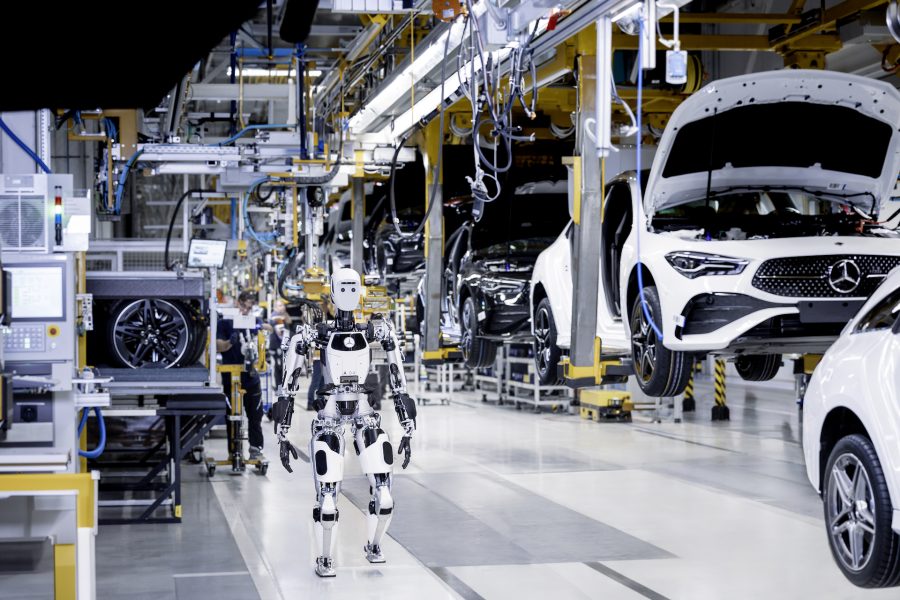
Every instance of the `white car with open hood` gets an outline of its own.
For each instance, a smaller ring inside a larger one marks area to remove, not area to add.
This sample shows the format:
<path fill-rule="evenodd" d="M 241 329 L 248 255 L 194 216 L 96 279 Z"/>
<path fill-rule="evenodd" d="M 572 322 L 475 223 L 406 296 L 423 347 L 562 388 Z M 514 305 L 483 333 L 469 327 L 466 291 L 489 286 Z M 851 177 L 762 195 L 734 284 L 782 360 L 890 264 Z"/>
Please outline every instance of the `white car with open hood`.
<path fill-rule="evenodd" d="M 877 223 L 879 208 L 889 198 L 900 168 L 900 92 L 885 82 L 833 72 L 791 70 L 756 74 L 714 81 L 686 100 L 673 114 L 660 142 L 642 195 L 636 173 L 621 174 L 608 187 L 601 230 L 600 295 L 597 333 L 607 354 L 631 354 L 640 387 L 651 396 L 677 395 L 685 388 L 694 358 L 712 354 L 734 356 L 739 375 L 755 382 L 775 377 L 783 353 L 824 352 L 887 274 L 900 263 L 900 236 Z M 570 228 L 537 260 L 532 281 L 532 309 L 537 368 L 555 363 L 570 341 L 572 290 Z M 639 298 L 638 264 L 642 265 L 644 305 Z M 547 367 L 540 375 L 554 376 Z"/>

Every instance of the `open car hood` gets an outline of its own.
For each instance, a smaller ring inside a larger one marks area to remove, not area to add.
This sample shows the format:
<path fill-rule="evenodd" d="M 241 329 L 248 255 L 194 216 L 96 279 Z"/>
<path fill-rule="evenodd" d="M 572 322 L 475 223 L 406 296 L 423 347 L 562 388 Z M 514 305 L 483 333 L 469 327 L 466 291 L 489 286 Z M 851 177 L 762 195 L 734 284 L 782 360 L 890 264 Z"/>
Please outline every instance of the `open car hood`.
<path fill-rule="evenodd" d="M 900 92 L 888 83 L 843 73 L 802 70 L 782 70 L 730 78 L 711 83 L 683 102 L 674 112 L 661 139 L 648 182 L 643 206 L 649 217 L 661 209 L 704 197 L 711 174 L 711 190 L 720 190 L 734 186 L 786 186 L 820 190 L 839 196 L 869 212 L 892 192 L 900 166 L 898 126 L 900 122 Z"/>

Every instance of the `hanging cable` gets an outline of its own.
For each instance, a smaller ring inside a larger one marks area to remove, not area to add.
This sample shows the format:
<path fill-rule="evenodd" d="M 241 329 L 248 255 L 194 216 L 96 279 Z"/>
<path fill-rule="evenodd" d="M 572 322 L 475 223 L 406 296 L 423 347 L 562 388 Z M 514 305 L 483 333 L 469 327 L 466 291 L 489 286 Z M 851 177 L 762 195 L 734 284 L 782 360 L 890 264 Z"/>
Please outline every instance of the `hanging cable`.
<path fill-rule="evenodd" d="M 644 48 L 643 44 L 645 23 L 643 13 L 639 19 L 639 34 L 637 63 L 638 67 L 637 82 L 637 96 L 635 113 L 637 130 L 636 149 L 636 166 L 637 194 L 636 205 L 633 210 L 635 221 L 636 253 L 638 290 L 642 309 L 645 317 L 655 333 L 661 344 L 663 340 L 663 332 L 653 319 L 645 296 L 643 278 L 643 265 L 641 261 L 641 229 L 645 226 L 639 217 L 643 214 L 642 207 L 643 197 L 641 181 L 642 177 L 641 150 L 641 136 L 642 130 L 641 126 L 643 75 L 642 63 Z"/>
<path fill-rule="evenodd" d="M 166 270 L 172 270 L 175 265 L 169 262 L 169 255 L 171 238 L 173 233 L 175 222 L 181 206 L 185 199 L 189 196 L 195 193 L 201 194 L 201 200 L 203 193 L 215 193 L 215 190 L 205 189 L 190 189 L 182 194 L 176 203 L 168 227 L 164 249 L 164 264 Z M 185 231 L 182 235 L 186 235 Z"/>
<path fill-rule="evenodd" d="M 97 458 L 104 452 L 107 438 L 107 434 L 106 430 L 105 421 L 100 407 L 96 406 L 92 408 L 98 420 L 99 438 L 97 446 L 92 450 L 78 450 L 79 455 L 85 458 L 93 460 Z M 90 408 L 83 408 L 80 422 L 77 431 L 77 437 L 80 437 L 87 423 Z"/>
<path fill-rule="evenodd" d="M 8 135 L 13 142 L 17 145 L 47 174 L 52 174 L 51 170 L 35 152 L 30 148 L 11 130 L 0 116 L 0 129 Z"/>
<path fill-rule="evenodd" d="M 244 136 L 249 132 L 259 130 L 279 129 L 292 128 L 295 126 L 288 124 L 257 124 L 253 125 L 248 125 L 230 137 L 214 145 L 215 146 L 224 146 L 229 144 Z"/>
<path fill-rule="evenodd" d="M 136 151 L 126 163 L 118 179 L 115 194 L 115 199 L 114 214 L 118 215 L 121 211 L 121 206 L 122 196 L 124 192 L 124 185 L 130 170 L 137 160 L 138 157 L 143 153 L 143 149 L 141 149 Z"/>

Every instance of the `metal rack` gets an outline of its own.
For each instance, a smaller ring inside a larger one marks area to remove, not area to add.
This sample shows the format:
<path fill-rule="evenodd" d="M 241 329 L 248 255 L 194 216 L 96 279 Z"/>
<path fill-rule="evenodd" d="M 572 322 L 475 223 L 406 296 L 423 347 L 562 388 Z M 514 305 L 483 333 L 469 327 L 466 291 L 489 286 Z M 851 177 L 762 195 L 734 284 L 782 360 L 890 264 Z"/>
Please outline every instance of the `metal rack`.
<path fill-rule="evenodd" d="M 506 342 L 499 348 L 491 376 L 476 372 L 474 378 L 476 389 L 482 392 L 482 402 L 495 402 L 499 405 L 512 404 L 518 409 L 525 405 L 530 405 L 536 413 L 543 407 L 570 410 L 574 394 L 569 387 L 558 385 L 548 386 L 539 384 L 534 368 L 533 357 L 527 355 L 530 344 L 518 342 Z M 514 377 L 513 365 L 522 365 L 526 367 L 521 381 Z M 512 356 L 513 350 L 522 350 L 525 356 Z"/>
<path fill-rule="evenodd" d="M 119 406 L 104 412 L 107 418 L 129 418 L 156 417 L 155 423 L 163 426 L 164 434 L 159 441 L 146 448 L 139 449 L 109 445 L 104 454 L 104 460 L 90 464 L 103 472 L 98 504 L 104 514 L 113 509 L 119 509 L 120 516 L 101 517 L 100 524 L 155 523 L 181 523 L 181 463 L 184 458 L 193 456 L 193 449 L 201 444 L 207 433 L 216 425 L 224 422 L 226 407 L 225 397 L 218 388 L 201 388 L 173 393 L 172 391 L 156 396 L 157 405 L 144 405 L 140 398 L 130 407 Z M 143 508 L 139 515 L 133 516 L 132 508 Z"/>

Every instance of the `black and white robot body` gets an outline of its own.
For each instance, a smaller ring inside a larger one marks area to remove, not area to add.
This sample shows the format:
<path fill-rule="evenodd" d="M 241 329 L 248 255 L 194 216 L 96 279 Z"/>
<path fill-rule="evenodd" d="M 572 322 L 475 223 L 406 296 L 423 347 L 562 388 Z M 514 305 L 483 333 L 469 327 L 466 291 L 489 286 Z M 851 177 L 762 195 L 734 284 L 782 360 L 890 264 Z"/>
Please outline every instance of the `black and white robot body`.
<path fill-rule="evenodd" d="M 324 577 L 334 576 L 333 547 L 338 519 L 337 500 L 343 478 L 344 445 L 344 426 L 349 423 L 354 446 L 362 471 L 368 478 L 372 496 L 367 517 L 368 541 L 365 547 L 367 559 L 374 563 L 385 562 L 379 546 L 392 517 L 393 503 L 391 492 L 394 451 L 388 435 L 381 427 L 381 417 L 367 400 L 370 391 L 365 385 L 371 362 L 370 343 L 379 342 L 387 357 L 391 372 L 390 385 L 398 417 L 405 433 L 397 451 L 404 455 L 403 469 L 407 467 L 411 455 L 410 439 L 415 429 L 415 402 L 408 396 L 402 366 L 403 359 L 396 336 L 390 323 L 376 314 L 364 327 L 356 324 L 351 311 L 358 305 L 360 285 L 358 273 L 342 268 L 332 278 L 332 298 L 338 308 L 338 319 L 314 330 L 307 325 L 301 326 L 285 345 L 283 388 L 279 392 L 279 402 L 289 402 L 277 427 L 283 465 L 290 471 L 290 456 L 297 457 L 296 449 L 286 440 L 293 408 L 293 395 L 297 389 L 297 357 L 313 350 L 319 350 L 323 366 L 325 403 L 312 421 L 309 453 L 317 495 L 313 518 L 317 541 L 321 552 L 316 564 L 316 573 Z"/>

